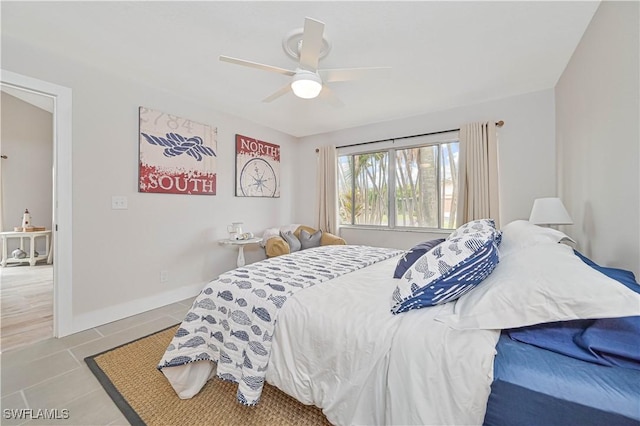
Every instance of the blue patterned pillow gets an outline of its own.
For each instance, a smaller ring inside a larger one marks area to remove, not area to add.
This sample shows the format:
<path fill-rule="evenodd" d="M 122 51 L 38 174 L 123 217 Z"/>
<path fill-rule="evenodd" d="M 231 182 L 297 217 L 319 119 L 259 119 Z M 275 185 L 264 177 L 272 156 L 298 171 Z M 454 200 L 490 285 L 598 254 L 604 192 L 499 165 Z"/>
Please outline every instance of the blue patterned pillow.
<path fill-rule="evenodd" d="M 395 269 L 393 278 L 401 278 L 408 269 L 421 257 L 427 252 L 439 244 L 445 241 L 443 237 L 442 239 L 435 239 L 427 241 L 420 243 L 409 250 L 405 254 L 398 262 Z"/>
<path fill-rule="evenodd" d="M 426 253 L 411 266 L 402 277 L 392 295 L 392 313 L 397 314 L 408 310 L 441 304 L 455 300 L 472 289 L 485 279 L 495 268 L 499 260 L 498 253 L 498 247 L 502 233 L 495 229 L 493 220 L 483 219 L 470 222 L 462 226 L 452 233 L 445 241 Z"/>
<path fill-rule="evenodd" d="M 502 232 L 496 229 L 495 225 L 495 221 L 492 219 L 478 219 L 466 223 L 461 226 L 449 235 L 446 240 L 448 240 L 462 236 L 471 233 L 481 231 L 490 231 L 494 233 L 494 239 L 499 247 L 502 239 Z"/>

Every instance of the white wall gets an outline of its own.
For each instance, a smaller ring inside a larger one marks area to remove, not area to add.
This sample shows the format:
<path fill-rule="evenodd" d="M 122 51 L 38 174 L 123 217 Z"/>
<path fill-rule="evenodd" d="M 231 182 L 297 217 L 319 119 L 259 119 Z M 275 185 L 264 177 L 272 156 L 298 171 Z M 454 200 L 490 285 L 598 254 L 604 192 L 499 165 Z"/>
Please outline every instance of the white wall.
<path fill-rule="evenodd" d="M 274 130 L 227 115 L 158 88 L 147 86 L 141 74 L 126 81 L 4 36 L 2 42 L 2 68 L 72 88 L 73 92 L 73 329 L 79 330 L 159 306 L 196 294 L 206 281 L 235 266 L 236 251 L 217 245 L 217 240 L 226 236 L 226 224 L 243 220 L 245 230 L 257 233 L 270 226 L 291 223 L 315 224 L 316 148 L 325 144 L 342 145 L 450 129 L 471 121 L 505 120 L 505 126 L 498 130 L 501 210 L 502 224 L 528 217 L 534 198 L 556 194 L 557 183 L 576 224 L 568 230 L 599 262 L 626 267 L 638 272 L 639 203 L 638 148 L 638 60 L 637 3 L 611 4 L 604 2 L 555 90 L 551 89 L 438 112 L 303 138 L 299 141 Z M 218 193 L 215 197 L 137 193 L 138 137 L 137 108 L 143 105 L 218 127 Z M 281 199 L 234 198 L 234 136 L 236 132 L 281 145 Z M 342 230 L 348 242 L 402 248 L 440 234 L 356 230 Z M 129 210 L 111 210 L 111 195 L 128 196 Z M 248 262 L 263 258 L 261 249 L 247 250 Z M 560 176 L 556 180 L 556 117 Z M 169 283 L 159 283 L 160 269 L 169 271 Z M 626 153 L 620 158 L 614 158 L 610 150 Z"/>
<path fill-rule="evenodd" d="M 144 76 L 133 75 L 131 80 L 123 80 L 3 36 L 2 68 L 71 88 L 73 93 L 73 330 L 77 331 L 176 301 L 197 294 L 205 283 L 235 266 L 237 252 L 232 248 L 218 245 L 217 241 L 227 236 L 226 226 L 234 221 L 244 221 L 244 230 L 258 233 L 275 224 L 292 223 L 294 164 L 297 146 L 293 137 L 231 116 L 144 83 Z M 145 106 L 214 126 L 218 129 L 218 171 L 216 196 L 198 196 L 138 193 L 138 106 Z M 235 151 L 234 138 L 236 132 L 281 145 L 281 195 L 279 199 L 238 198 L 234 196 Z M 114 194 L 128 197 L 128 210 L 111 210 L 111 198 Z M 262 249 L 255 247 L 246 250 L 247 262 L 265 258 Z M 169 282 L 160 284 L 160 270 L 168 270 Z"/>
<path fill-rule="evenodd" d="M 639 2 L 604 2 L 599 7 L 555 89 L 559 184 L 559 192 L 575 224 L 565 228 L 578 243 L 578 249 L 598 263 L 630 270 L 640 276 L 640 140 L 639 119 L 640 115 L 639 60 Z"/>
<path fill-rule="evenodd" d="M 13 231 L 14 227 L 21 226 L 24 210 L 29 209 L 33 226 L 43 226 L 50 230 L 52 225 L 52 197 L 53 185 L 52 181 L 53 159 L 53 127 L 52 114 L 1 91 L 1 138 L 2 154 L 9 158 L 2 160 L 2 196 L 3 222 L 0 226 L 3 231 Z M 42 253 L 46 252 L 44 238 L 38 238 L 36 242 L 36 250 Z M 9 253 L 18 246 L 18 239 L 9 239 L 8 246 Z"/>
<path fill-rule="evenodd" d="M 534 198 L 554 195 L 556 190 L 555 151 L 555 118 L 553 89 L 541 91 L 473 105 L 324 134 L 301 138 L 296 183 L 296 221 L 315 225 L 315 198 L 316 148 L 325 145 L 343 145 L 458 128 L 461 124 L 476 121 L 505 120 L 505 126 L 498 129 L 499 151 L 501 219 L 502 225 L 516 219 L 528 219 Z M 409 248 L 416 242 L 443 236 L 439 234 L 396 231 L 378 231 L 342 228 L 340 233 L 350 243 L 402 248 Z"/>

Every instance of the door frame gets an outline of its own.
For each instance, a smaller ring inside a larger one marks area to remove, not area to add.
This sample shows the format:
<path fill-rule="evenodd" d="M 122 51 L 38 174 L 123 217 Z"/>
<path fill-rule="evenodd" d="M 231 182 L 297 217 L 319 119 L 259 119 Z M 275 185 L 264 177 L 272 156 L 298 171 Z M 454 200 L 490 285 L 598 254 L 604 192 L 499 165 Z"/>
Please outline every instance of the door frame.
<path fill-rule="evenodd" d="M 53 116 L 53 232 L 52 247 L 54 260 L 53 277 L 53 337 L 62 337 L 73 333 L 72 298 L 72 196 L 72 92 L 70 88 L 1 69 L 0 80 L 4 84 L 53 98 L 54 103 Z"/>

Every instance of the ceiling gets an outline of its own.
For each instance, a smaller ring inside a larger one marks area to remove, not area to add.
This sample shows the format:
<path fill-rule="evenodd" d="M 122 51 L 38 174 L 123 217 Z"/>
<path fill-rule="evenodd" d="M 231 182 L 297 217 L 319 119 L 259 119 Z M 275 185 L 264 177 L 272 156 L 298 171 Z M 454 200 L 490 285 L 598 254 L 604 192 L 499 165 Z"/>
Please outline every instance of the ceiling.
<path fill-rule="evenodd" d="M 139 82 L 233 115 L 300 137 L 447 109 L 554 87 L 599 4 L 595 1 L 538 1 L 460 2 L 456 1 L 258 2 L 233 1 L 113 2 L 3 2 L 1 6 L 2 35 Z M 282 40 L 285 35 L 303 26 L 305 16 L 325 22 L 325 36 L 333 43 L 329 55 L 320 61 L 320 68 L 365 67 L 392 67 L 391 75 L 388 79 L 331 83 L 330 87 L 345 105 L 337 108 L 320 99 L 304 100 L 288 94 L 268 104 L 261 101 L 286 84 L 290 77 L 218 61 L 221 54 L 290 69 L 297 64 L 283 52 Z"/>
<path fill-rule="evenodd" d="M 26 90 L 2 84 L 1 83 L 0 88 L 1 91 L 50 113 L 53 113 L 54 105 L 53 98 Z"/>

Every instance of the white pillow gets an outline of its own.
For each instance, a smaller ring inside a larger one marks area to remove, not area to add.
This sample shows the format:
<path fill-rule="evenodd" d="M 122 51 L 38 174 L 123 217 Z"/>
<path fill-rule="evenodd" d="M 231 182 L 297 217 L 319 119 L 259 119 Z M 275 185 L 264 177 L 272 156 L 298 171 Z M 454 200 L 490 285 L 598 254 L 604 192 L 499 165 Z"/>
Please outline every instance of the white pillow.
<path fill-rule="evenodd" d="M 503 242 L 500 247 L 500 252 L 501 256 L 505 256 L 521 249 L 542 243 L 557 243 L 566 240 L 574 242 L 571 238 L 559 230 L 535 225 L 525 220 L 516 220 L 506 225 L 501 228 L 502 232 L 502 238 Z"/>
<path fill-rule="evenodd" d="M 575 255 L 568 245 L 553 243 L 541 243 L 517 251 L 502 259 L 491 275 L 472 291 L 464 295 L 455 302 L 453 314 L 440 314 L 435 319 L 457 329 L 505 329 L 557 321 L 580 319 L 611 318 L 640 315 L 640 296 L 620 283 L 591 268 Z"/>

